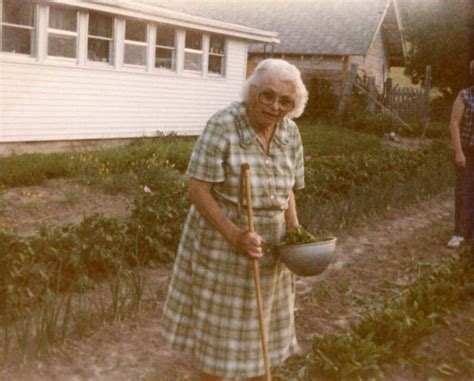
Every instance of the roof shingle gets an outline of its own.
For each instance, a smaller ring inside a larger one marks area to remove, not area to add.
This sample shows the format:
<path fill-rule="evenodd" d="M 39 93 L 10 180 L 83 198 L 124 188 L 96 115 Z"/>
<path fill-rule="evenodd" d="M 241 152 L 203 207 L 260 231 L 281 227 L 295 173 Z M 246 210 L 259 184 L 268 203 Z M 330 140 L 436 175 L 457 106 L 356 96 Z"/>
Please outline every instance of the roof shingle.
<path fill-rule="evenodd" d="M 156 5 L 197 15 L 271 31 L 278 31 L 281 43 L 273 46 L 273 51 L 277 53 L 289 53 L 327 55 L 365 55 L 381 21 L 388 0 L 263 0 L 259 1 L 243 0 L 227 0 L 223 1 L 209 0 L 144 0 L 151 5 Z M 263 45 L 253 44 L 250 49 L 254 52 L 263 52 Z"/>

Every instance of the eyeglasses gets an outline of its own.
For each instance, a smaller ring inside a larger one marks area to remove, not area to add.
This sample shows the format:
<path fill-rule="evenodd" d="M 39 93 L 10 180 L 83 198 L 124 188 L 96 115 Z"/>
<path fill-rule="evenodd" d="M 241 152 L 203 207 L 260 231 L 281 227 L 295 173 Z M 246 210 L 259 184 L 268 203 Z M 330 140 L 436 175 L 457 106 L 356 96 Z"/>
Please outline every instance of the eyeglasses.
<path fill-rule="evenodd" d="M 278 97 L 276 93 L 270 90 L 264 90 L 259 93 L 257 98 L 260 103 L 267 106 L 271 106 L 277 101 L 279 108 L 284 112 L 288 112 L 294 109 L 295 105 L 295 101 L 289 96 L 284 96 Z"/>

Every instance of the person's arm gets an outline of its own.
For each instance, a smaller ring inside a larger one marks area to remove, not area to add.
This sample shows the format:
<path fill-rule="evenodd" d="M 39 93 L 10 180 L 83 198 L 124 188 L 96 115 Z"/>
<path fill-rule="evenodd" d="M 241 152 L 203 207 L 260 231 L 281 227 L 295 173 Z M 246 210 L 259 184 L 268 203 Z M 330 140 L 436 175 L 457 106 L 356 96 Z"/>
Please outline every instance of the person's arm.
<path fill-rule="evenodd" d="M 296 204 L 294 192 L 293 190 L 290 190 L 289 196 L 288 209 L 286 209 L 285 214 L 285 218 L 287 229 L 288 231 L 295 227 L 299 225 L 298 216 L 297 218 Z"/>
<path fill-rule="evenodd" d="M 226 217 L 219 205 L 211 193 L 212 183 L 195 179 L 190 177 L 189 186 L 189 196 L 191 201 L 202 216 L 212 227 L 222 234 L 225 239 L 241 252 L 253 259 L 258 259 L 263 255 L 262 250 L 262 238 L 257 234 L 247 230 L 243 230 L 236 226 L 230 219 Z"/>
<path fill-rule="evenodd" d="M 464 167 L 466 162 L 465 156 L 462 150 L 460 135 L 460 126 L 463 115 L 464 114 L 465 106 L 462 100 L 461 95 L 458 95 L 453 105 L 451 117 L 450 128 L 452 143 L 454 148 L 455 154 L 455 162 L 457 166 Z"/>

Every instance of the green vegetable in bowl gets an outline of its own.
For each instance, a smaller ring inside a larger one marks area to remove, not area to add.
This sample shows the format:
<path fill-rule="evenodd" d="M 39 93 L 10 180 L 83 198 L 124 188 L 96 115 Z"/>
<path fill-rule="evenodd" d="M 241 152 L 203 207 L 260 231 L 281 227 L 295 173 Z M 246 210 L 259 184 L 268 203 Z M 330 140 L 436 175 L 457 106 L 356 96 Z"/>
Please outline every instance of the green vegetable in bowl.
<path fill-rule="evenodd" d="M 303 227 L 303 226 L 299 225 L 288 231 L 283 240 L 283 243 L 287 245 L 292 245 L 303 244 L 314 243 L 323 241 L 323 238 L 315 236 L 309 232 Z"/>

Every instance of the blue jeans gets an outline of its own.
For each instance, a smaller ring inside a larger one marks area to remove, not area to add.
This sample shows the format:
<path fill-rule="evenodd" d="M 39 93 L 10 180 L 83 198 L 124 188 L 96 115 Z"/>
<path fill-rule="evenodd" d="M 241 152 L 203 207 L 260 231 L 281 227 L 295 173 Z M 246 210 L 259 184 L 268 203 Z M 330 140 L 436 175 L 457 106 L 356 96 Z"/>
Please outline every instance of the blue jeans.
<path fill-rule="evenodd" d="M 455 165 L 455 198 L 454 221 L 454 231 L 453 235 L 460 236 L 464 236 L 462 215 L 464 200 L 464 180 L 465 182 L 464 176 L 465 168 Z"/>
<path fill-rule="evenodd" d="M 471 254 L 474 254 L 474 240 L 470 240 L 473 236 L 474 224 L 474 152 L 465 153 L 466 161 L 466 166 L 464 170 L 464 191 L 462 215 L 462 221 L 464 233 L 463 235 L 466 241 L 471 241 Z"/>

